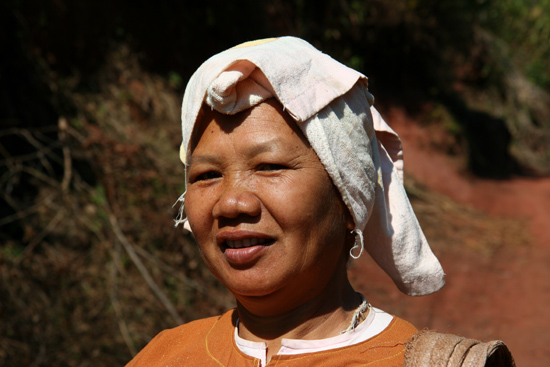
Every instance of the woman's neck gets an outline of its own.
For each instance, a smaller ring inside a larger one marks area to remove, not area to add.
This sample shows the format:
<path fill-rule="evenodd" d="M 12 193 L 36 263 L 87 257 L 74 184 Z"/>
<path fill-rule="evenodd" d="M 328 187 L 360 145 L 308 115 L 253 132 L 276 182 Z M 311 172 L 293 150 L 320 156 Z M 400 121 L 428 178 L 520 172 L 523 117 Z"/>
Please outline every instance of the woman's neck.
<path fill-rule="evenodd" d="M 346 277 L 345 282 L 337 287 L 333 284 L 329 284 L 323 291 L 308 299 L 303 295 L 305 302 L 296 307 L 287 310 L 283 307 L 279 308 L 285 311 L 277 313 L 269 310 L 272 306 L 272 300 L 266 300 L 269 309 L 265 312 L 252 312 L 238 300 L 237 307 L 239 314 L 239 336 L 246 340 L 263 342 L 267 343 L 267 361 L 280 350 L 282 338 L 295 339 L 304 339 L 309 340 L 322 339 L 338 335 L 349 326 L 354 312 L 361 303 L 361 297 L 354 291 Z"/>

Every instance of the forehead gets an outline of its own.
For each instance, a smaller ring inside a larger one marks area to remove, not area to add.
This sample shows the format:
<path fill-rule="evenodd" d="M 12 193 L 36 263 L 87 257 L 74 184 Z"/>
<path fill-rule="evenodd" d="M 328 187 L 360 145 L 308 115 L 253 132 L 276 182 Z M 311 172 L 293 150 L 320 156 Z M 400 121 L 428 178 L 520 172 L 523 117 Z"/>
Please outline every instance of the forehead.
<path fill-rule="evenodd" d="M 301 143 L 309 148 L 309 143 L 295 121 L 290 116 L 276 100 L 270 99 L 242 112 L 232 115 L 226 115 L 211 109 L 209 106 L 204 105 L 195 125 L 191 139 L 191 152 L 193 152 L 206 133 L 208 140 L 214 140 L 222 135 L 239 135 L 254 134 L 257 136 L 261 135 L 263 139 L 267 139 L 280 138 L 286 140 L 290 139 Z"/>

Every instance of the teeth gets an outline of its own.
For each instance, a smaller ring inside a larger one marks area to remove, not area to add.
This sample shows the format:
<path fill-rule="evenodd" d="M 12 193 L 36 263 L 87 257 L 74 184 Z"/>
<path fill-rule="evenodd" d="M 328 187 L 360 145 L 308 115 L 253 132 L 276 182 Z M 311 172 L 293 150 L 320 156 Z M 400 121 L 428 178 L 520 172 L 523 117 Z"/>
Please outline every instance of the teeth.
<path fill-rule="evenodd" d="M 247 239 L 239 240 L 227 240 L 226 242 L 228 247 L 233 248 L 241 248 L 253 246 L 267 242 L 268 242 L 268 239 L 258 238 L 245 238 Z"/>

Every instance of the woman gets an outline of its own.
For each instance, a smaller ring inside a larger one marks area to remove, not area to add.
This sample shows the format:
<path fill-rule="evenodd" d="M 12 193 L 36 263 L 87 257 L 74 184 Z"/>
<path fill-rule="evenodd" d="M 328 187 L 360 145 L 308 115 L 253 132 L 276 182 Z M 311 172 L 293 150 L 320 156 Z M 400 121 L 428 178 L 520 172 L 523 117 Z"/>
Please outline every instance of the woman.
<path fill-rule="evenodd" d="M 176 224 L 187 222 L 199 244 L 204 260 L 211 271 L 236 296 L 237 308 L 220 316 L 197 321 L 160 333 L 128 366 L 334 366 L 345 365 L 398 366 L 421 361 L 417 354 L 411 354 L 422 339 L 411 324 L 371 306 L 349 283 L 346 268 L 349 257 L 358 258 L 365 248 L 402 291 L 413 296 L 433 293 L 444 285 L 444 274 L 422 233 L 402 186 L 402 151 L 399 139 L 372 106 L 373 99 L 367 89 L 367 78 L 337 62 L 299 38 L 285 37 L 247 43 L 214 56 L 199 68 L 187 86 L 182 109 L 183 142 L 180 153 L 186 168 L 187 192 L 179 198 L 185 202 L 185 220 L 181 211 Z"/>

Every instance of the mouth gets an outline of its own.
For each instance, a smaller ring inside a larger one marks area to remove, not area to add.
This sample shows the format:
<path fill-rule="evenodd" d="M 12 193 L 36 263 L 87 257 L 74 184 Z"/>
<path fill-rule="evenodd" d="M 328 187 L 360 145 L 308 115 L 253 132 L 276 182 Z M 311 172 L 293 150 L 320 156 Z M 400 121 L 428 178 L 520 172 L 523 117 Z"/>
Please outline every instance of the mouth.
<path fill-rule="evenodd" d="M 269 237 L 262 233 L 249 231 L 237 231 L 235 232 L 225 232 L 218 236 L 218 242 L 228 262 L 235 267 L 245 267 L 252 266 L 263 256 L 270 246 L 276 242 L 275 238 Z"/>
<path fill-rule="evenodd" d="M 277 239 L 265 233 L 256 231 L 234 229 L 222 230 L 216 237 L 218 244 L 226 259 L 233 267 L 246 267 L 253 266 L 268 250 L 271 246 L 277 242 Z"/>
<path fill-rule="evenodd" d="M 252 238 L 247 238 L 236 240 L 227 240 L 223 242 L 223 246 L 226 250 L 227 248 L 231 249 L 235 249 L 246 248 L 258 245 L 268 245 L 274 242 L 274 240 L 269 238 L 265 238 L 251 237 Z"/>

